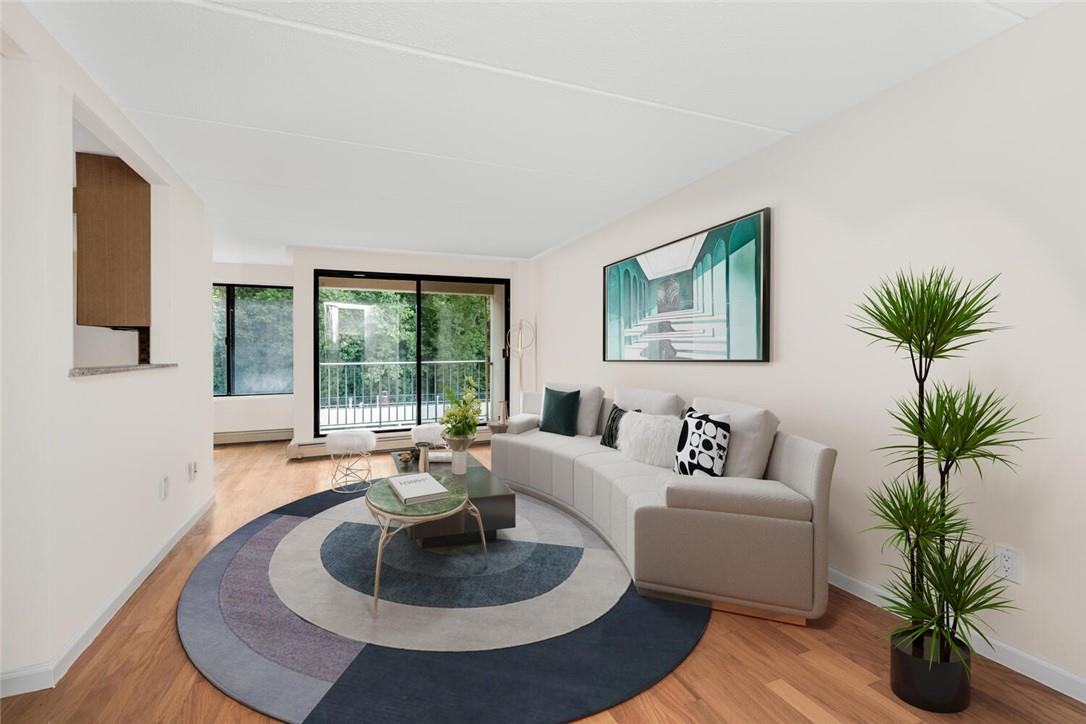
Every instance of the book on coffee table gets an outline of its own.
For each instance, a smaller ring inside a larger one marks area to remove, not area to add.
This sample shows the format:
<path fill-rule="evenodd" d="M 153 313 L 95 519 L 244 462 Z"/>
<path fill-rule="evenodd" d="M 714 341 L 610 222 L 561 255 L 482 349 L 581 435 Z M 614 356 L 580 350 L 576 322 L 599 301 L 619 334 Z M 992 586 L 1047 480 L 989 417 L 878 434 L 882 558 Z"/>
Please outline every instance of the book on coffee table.
<path fill-rule="evenodd" d="M 412 473 L 403 475 L 394 476 L 389 478 L 389 484 L 394 493 L 404 505 L 428 502 L 444 499 L 449 495 L 448 490 L 429 473 Z"/>

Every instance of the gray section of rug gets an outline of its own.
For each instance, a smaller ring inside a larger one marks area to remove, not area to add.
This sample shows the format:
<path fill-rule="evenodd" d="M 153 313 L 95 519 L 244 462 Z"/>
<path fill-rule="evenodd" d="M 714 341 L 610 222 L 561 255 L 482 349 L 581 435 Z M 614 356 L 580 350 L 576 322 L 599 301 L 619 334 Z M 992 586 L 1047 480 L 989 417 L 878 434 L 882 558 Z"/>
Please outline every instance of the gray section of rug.
<path fill-rule="evenodd" d="M 266 515 L 251 522 L 231 535 L 212 550 L 197 567 L 184 588 L 178 606 L 178 632 L 186 652 L 207 679 L 226 694 L 273 717 L 294 722 L 303 720 L 331 687 L 330 683 L 292 670 L 261 656 L 237 637 L 226 623 L 219 604 L 219 590 L 223 575 L 240 548 L 255 534 L 278 516 Z"/>
<path fill-rule="evenodd" d="M 466 546 L 462 552 L 464 577 L 458 580 L 446 579 L 454 599 L 460 594 L 473 605 L 454 607 L 438 607 L 405 603 L 381 597 L 378 615 L 373 615 L 373 599 L 370 593 L 355 589 L 333 576 L 322 559 L 321 550 L 328 538 L 343 525 L 342 517 L 322 514 L 297 525 L 278 545 L 269 564 L 269 576 L 273 589 L 285 605 L 302 618 L 337 635 L 367 643 L 412 650 L 449 651 L 485 650 L 528 644 L 568 633 L 601 617 L 615 605 L 629 586 L 630 578 L 623 564 L 610 549 L 579 548 L 580 558 L 563 580 L 541 593 L 538 588 L 513 586 L 501 594 L 508 603 L 481 605 L 470 598 L 490 587 L 480 547 Z M 582 539 L 577 527 L 567 518 L 567 538 Z M 496 586 L 513 581 L 508 572 L 497 575 Z M 373 562 L 376 552 L 374 545 L 369 554 L 356 560 Z M 525 528 L 534 528 L 533 521 L 524 520 Z"/>
<path fill-rule="evenodd" d="M 283 604 L 273 590 L 268 579 L 268 563 L 275 548 L 285 535 L 306 518 L 284 516 L 269 524 L 253 536 L 237 553 L 225 572 L 220 589 L 220 605 L 227 623 L 235 634 L 258 654 L 295 671 L 329 682 L 334 682 L 362 649 L 362 643 L 340 637 L 300 619 Z"/>

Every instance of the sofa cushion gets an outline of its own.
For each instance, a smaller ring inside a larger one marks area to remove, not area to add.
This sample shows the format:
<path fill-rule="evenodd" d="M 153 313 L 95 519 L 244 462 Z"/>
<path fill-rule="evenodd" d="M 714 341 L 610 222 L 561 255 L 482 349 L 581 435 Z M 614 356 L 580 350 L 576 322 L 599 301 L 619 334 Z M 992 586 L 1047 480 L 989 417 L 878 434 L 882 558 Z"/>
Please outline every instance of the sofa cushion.
<path fill-rule="evenodd" d="M 715 414 L 727 414 L 730 419 L 731 434 L 728 453 L 724 469 L 725 477 L 760 478 L 764 477 L 774 439 L 779 423 L 778 418 L 770 411 L 741 403 L 704 397 L 695 397 L 692 406 L 699 412 Z"/>
<path fill-rule="evenodd" d="M 684 416 L 675 456 L 674 472 L 684 475 L 706 475 L 714 477 L 722 477 L 728 452 L 730 433 L 730 416 L 721 414 L 700 413 L 691 407 Z"/>
<path fill-rule="evenodd" d="M 539 425 L 540 431 L 569 436 L 577 435 L 577 421 L 580 390 L 560 391 L 547 387 L 544 392 L 543 407 Z"/>
<path fill-rule="evenodd" d="M 578 490 L 590 495 L 591 503 L 587 514 L 597 527 L 609 537 L 613 535 L 615 525 L 625 525 L 625 518 L 612 519 L 612 498 L 616 490 L 615 481 L 625 478 L 658 474 L 660 469 L 616 455 L 614 457 L 606 456 L 587 456 L 579 459 L 576 467 L 577 471 L 575 480 Z M 658 489 L 662 497 L 663 488 L 659 485 Z"/>
<path fill-rule="evenodd" d="M 654 415 L 628 411 L 623 417 L 618 433 L 617 448 L 626 457 L 658 467 L 671 468 L 674 463 L 676 449 L 683 421 L 680 418 L 668 415 Z"/>
<path fill-rule="evenodd" d="M 615 405 L 613 399 L 604 396 L 601 403 L 599 416 L 597 422 L 597 427 L 596 434 L 602 435 L 612 408 Z"/>
<path fill-rule="evenodd" d="M 556 455 L 567 450 L 575 451 L 579 454 L 591 452 L 600 452 L 606 450 L 598 444 L 599 437 L 585 438 L 580 436 L 572 437 L 545 432 L 538 429 L 534 429 L 522 434 L 513 436 L 503 436 L 503 441 L 516 447 L 534 451 L 544 451 Z M 616 457 L 620 457 L 616 452 Z"/>
<path fill-rule="evenodd" d="M 574 438 L 566 438 L 570 443 L 555 449 L 551 458 L 551 471 L 553 495 L 564 503 L 573 506 L 578 502 L 575 487 L 575 472 L 577 462 L 593 459 L 608 460 L 626 460 L 616 451 L 600 445 L 598 435 L 588 438 L 578 436 Z"/>
<path fill-rule="evenodd" d="M 492 443 L 492 469 L 494 474 L 505 480 L 528 486 L 572 503 L 572 459 L 587 452 L 598 452 L 608 450 L 599 445 L 597 437 L 587 438 L 579 436 L 569 437 L 533 429 L 522 434 L 513 435 L 503 434 L 494 436 Z M 617 458 L 622 458 L 616 451 L 609 451 Z"/>
<path fill-rule="evenodd" d="M 525 413 L 539 415 L 542 409 L 542 394 L 538 392 L 521 392 L 521 413 Z"/>
<path fill-rule="evenodd" d="M 539 415 L 535 414 L 522 413 L 509 417 L 507 423 L 507 428 L 506 432 L 510 434 L 520 434 L 528 431 L 537 428 L 540 420 Z"/>
<path fill-rule="evenodd" d="M 575 390 L 579 392 L 579 402 L 576 425 L 576 435 L 592 436 L 597 434 L 598 424 L 598 418 L 603 399 L 603 389 L 595 385 L 583 385 L 567 383 L 557 383 L 547 382 L 544 387 L 557 391 L 568 392 Z"/>
<path fill-rule="evenodd" d="M 778 481 L 748 478 L 718 478 L 682 476 L 675 474 L 665 474 L 659 478 L 665 486 L 667 507 L 739 514 L 799 521 L 812 521 L 812 504 L 807 498 Z"/>
<path fill-rule="evenodd" d="M 683 408 L 682 401 L 678 395 L 669 392 L 639 388 L 617 388 L 614 403 L 627 410 L 640 409 L 646 414 L 679 416 Z"/>
<path fill-rule="evenodd" d="M 617 547 L 632 572 L 636 567 L 635 534 L 635 518 L 637 510 L 647 506 L 666 507 L 664 487 L 653 477 L 644 476 L 624 477 L 612 482 L 611 503 L 612 508 L 610 540 Z"/>

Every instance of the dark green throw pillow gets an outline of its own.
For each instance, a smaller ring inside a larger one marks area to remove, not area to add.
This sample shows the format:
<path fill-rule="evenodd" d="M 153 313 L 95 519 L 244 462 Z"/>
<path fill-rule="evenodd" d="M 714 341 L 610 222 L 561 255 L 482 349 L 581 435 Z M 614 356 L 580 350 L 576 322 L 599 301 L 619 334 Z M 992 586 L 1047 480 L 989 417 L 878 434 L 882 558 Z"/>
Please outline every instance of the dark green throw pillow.
<path fill-rule="evenodd" d="M 580 390 L 565 392 L 545 388 L 540 425 L 540 430 L 566 436 L 575 436 L 576 432 Z"/>

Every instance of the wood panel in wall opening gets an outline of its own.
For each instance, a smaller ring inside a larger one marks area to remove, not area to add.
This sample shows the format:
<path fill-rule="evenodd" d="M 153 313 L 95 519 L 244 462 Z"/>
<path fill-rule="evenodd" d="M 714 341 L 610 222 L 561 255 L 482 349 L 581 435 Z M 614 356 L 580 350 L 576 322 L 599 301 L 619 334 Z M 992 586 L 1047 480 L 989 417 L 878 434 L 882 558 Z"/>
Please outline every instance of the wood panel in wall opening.
<path fill-rule="evenodd" d="M 150 271 L 150 185 L 119 158 L 77 152 L 74 203 L 76 218 L 76 293 L 77 323 L 83 325 L 113 327 L 149 327 L 151 322 Z"/>

